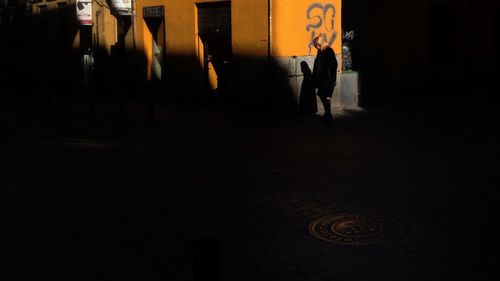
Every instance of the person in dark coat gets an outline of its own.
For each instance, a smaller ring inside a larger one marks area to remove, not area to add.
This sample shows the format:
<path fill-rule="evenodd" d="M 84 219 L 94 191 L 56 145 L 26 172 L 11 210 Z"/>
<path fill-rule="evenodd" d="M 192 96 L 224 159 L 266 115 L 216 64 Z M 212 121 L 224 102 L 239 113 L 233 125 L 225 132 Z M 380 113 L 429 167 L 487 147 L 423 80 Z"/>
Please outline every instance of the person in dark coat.
<path fill-rule="evenodd" d="M 331 111 L 331 100 L 336 84 L 338 63 L 334 51 L 325 41 L 322 37 L 315 37 L 313 42 L 316 49 L 318 50 L 316 58 L 314 62 L 313 72 L 312 77 L 313 75 L 314 86 L 317 90 L 317 95 L 320 99 L 324 107 L 325 111 L 323 118 L 330 121 L 333 117 Z"/>

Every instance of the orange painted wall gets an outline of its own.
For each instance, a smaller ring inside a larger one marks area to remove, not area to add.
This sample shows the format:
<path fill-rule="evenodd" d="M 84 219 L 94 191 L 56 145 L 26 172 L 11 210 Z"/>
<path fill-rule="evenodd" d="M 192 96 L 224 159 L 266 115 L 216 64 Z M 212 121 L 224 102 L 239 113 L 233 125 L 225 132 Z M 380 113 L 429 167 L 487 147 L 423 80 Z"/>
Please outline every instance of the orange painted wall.
<path fill-rule="evenodd" d="M 147 6 L 160 6 L 164 5 L 165 1 L 161 0 L 144 0 L 140 1 L 135 1 L 136 6 L 135 9 L 135 20 L 136 20 L 134 28 L 135 28 L 135 34 L 136 46 L 137 50 L 143 54 L 146 59 L 146 63 L 145 70 L 147 74 L 147 78 L 150 79 L 151 77 L 152 51 L 152 35 L 147 26 L 144 20 L 143 15 L 143 8 Z"/>
<path fill-rule="evenodd" d="M 166 35 L 166 48 L 168 53 L 174 55 L 192 55 L 196 53 L 195 26 L 195 14 L 196 10 L 195 3 L 214 2 L 219 2 L 221 1 L 205 0 L 200 0 L 196 1 L 192 0 L 175 1 L 157 0 L 142 0 L 140 1 L 136 1 L 136 40 L 138 43 L 137 48 L 148 47 L 147 42 L 145 46 L 143 42 L 148 41 L 144 34 L 147 36 L 147 28 L 143 18 L 143 8 L 150 6 L 164 6 L 165 10 Z"/>
<path fill-rule="evenodd" d="M 272 0 L 272 26 L 271 30 L 272 36 L 272 55 L 279 57 L 315 55 L 316 51 L 310 46 L 313 36 L 323 34 L 327 37 L 327 41 L 331 41 L 335 52 L 341 54 L 342 36 L 341 16 L 342 0 Z"/>
<path fill-rule="evenodd" d="M 342 35 L 341 28 L 341 0 L 270 0 L 272 10 L 268 11 L 268 0 L 231 0 L 232 16 L 232 39 L 233 55 L 241 57 L 267 57 L 269 45 L 271 45 L 271 54 L 276 57 L 286 57 L 316 55 L 315 51 L 310 45 L 313 35 L 324 34 L 328 40 L 332 39 L 334 49 L 337 54 L 341 54 Z M 197 16 L 196 3 L 221 2 L 220 0 L 185 0 L 179 1 L 153 0 L 136 1 L 136 21 L 135 25 L 136 33 L 136 46 L 139 51 L 144 52 L 149 65 L 151 61 L 151 34 L 148 29 L 143 18 L 143 7 L 164 5 L 165 13 L 166 43 L 166 51 L 167 57 L 182 57 L 195 59 L 186 61 L 177 69 L 187 71 L 196 68 L 201 62 L 195 57 L 199 56 L 199 41 L 197 37 Z M 271 34 L 269 35 L 268 20 L 269 12 L 271 16 Z"/>
<path fill-rule="evenodd" d="M 148 67 L 147 65 L 148 76 L 149 78 L 152 59 L 152 36 L 143 18 L 143 8 L 151 6 L 164 6 L 165 34 L 166 32 L 166 53 L 167 57 L 182 57 L 187 58 L 191 57 L 196 58 L 198 43 L 196 32 L 196 3 L 213 2 L 221 2 L 210 0 L 188 0 L 178 1 L 156 0 L 142 0 L 140 1 L 135 1 L 136 5 L 135 9 L 136 13 L 136 46 L 137 50 L 143 53 L 147 59 Z M 197 60 L 193 59 L 187 64 L 176 65 L 175 68 L 180 71 L 192 69 L 196 69 Z"/>
<path fill-rule="evenodd" d="M 100 6 L 93 2 L 93 22 L 94 20 L 93 33 L 98 36 L 99 48 L 106 50 L 108 56 L 111 52 L 111 46 L 116 43 L 117 39 L 116 34 L 116 21 L 115 17 L 111 14 L 109 9 L 104 6 Z"/>
<path fill-rule="evenodd" d="M 267 56 L 268 50 L 268 0 L 232 0 L 232 26 L 233 54 L 240 56 Z"/>

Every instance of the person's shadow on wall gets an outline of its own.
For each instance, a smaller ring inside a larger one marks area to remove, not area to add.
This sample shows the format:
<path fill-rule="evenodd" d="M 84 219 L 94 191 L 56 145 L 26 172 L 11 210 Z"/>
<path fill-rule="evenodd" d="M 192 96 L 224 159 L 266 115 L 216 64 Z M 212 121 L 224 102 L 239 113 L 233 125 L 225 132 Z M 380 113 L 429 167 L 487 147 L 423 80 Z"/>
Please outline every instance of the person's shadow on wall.
<path fill-rule="evenodd" d="M 299 100 L 299 108 L 301 113 L 310 114 L 314 114 L 318 111 L 315 90 L 312 79 L 312 72 L 307 62 L 303 60 L 300 64 L 301 68 L 301 72 L 303 73 L 303 81 L 301 86 L 301 90 Z"/>

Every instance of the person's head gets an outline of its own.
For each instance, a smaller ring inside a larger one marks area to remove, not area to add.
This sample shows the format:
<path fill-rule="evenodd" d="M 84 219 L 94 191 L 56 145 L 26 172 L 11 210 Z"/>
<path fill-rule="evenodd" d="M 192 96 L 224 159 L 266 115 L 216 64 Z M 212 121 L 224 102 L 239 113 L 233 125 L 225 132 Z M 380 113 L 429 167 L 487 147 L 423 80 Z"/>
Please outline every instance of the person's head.
<path fill-rule="evenodd" d="M 318 50 L 322 50 L 324 49 L 328 46 L 327 44 L 322 36 L 317 36 L 313 39 L 313 43 L 314 47 Z"/>

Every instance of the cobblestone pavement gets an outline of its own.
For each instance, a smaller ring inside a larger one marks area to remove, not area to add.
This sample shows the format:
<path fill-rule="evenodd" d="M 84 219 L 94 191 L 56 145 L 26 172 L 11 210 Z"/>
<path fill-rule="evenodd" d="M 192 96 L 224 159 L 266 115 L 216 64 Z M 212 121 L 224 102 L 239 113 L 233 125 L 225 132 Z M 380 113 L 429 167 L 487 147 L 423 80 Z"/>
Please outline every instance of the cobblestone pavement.
<path fill-rule="evenodd" d="M 500 232 L 496 192 L 497 167 L 498 151 L 494 114 L 487 108 L 471 108 L 464 105 L 451 108 L 382 108 L 356 112 L 337 109 L 333 123 L 325 123 L 312 116 L 286 115 L 231 110 L 216 106 L 158 105 L 156 123 L 146 122 L 145 105 L 129 105 L 127 119 L 119 119 L 115 107 L 102 104 L 93 115 L 78 107 L 57 113 L 32 112 L 30 107 L 19 108 L 16 114 L 10 106 L 3 109 L 1 208 L 6 218 L 2 233 L 2 251 L 9 261 L 5 266 L 12 269 L 16 280 L 194 280 L 194 268 L 199 254 L 206 267 L 205 280 L 211 280 L 211 270 L 217 269 L 219 280 L 311 280 L 382 280 L 453 280 L 460 277 L 472 280 L 494 280 L 498 278 L 498 239 Z M 374 214 L 396 219 L 405 227 L 405 236 L 385 244 L 365 246 L 337 245 L 320 240 L 309 234 L 309 224 L 320 216 L 338 214 Z M 207 230 L 216 235 L 217 250 L 198 254 L 196 244 Z"/>

